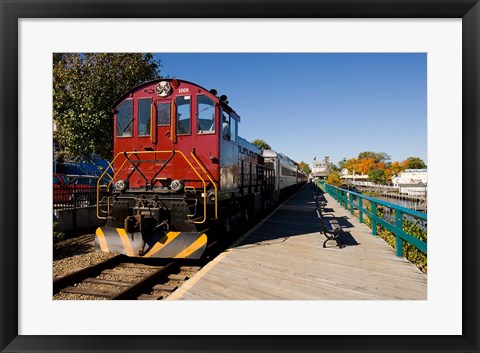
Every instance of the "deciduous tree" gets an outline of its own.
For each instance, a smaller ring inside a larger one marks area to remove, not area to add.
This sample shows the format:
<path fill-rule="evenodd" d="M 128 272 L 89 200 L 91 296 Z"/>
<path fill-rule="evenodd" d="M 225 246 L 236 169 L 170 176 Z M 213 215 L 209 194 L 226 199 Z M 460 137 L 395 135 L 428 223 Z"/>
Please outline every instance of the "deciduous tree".
<path fill-rule="evenodd" d="M 385 176 L 385 182 L 387 183 L 391 183 L 391 181 L 393 174 L 391 169 L 388 168 L 384 170 Z"/>
<path fill-rule="evenodd" d="M 351 158 L 345 162 L 344 167 L 348 170 L 350 174 L 353 174 L 354 169 L 358 174 L 358 169 L 359 161 L 355 158 Z"/>
<path fill-rule="evenodd" d="M 404 170 L 402 166 L 398 161 L 395 161 L 390 164 L 390 169 L 392 172 L 394 174 L 398 176 L 400 173 L 400 172 Z"/>
<path fill-rule="evenodd" d="M 334 173 L 329 174 L 327 178 L 326 183 L 331 185 L 340 187 L 342 185 L 342 181 L 341 180 L 338 173 L 336 172 L 332 172 Z"/>
<path fill-rule="evenodd" d="M 308 164 L 303 161 L 302 160 L 299 164 L 299 169 L 306 173 L 307 175 L 311 173 L 311 170 Z"/>
<path fill-rule="evenodd" d="M 384 170 L 380 169 L 372 169 L 368 174 L 368 179 L 377 184 L 384 184 L 386 183 L 386 179 Z"/>
<path fill-rule="evenodd" d="M 340 171 L 345 168 L 345 167 L 347 160 L 346 158 L 342 158 L 344 159 L 338 162 L 338 168 Z"/>
<path fill-rule="evenodd" d="M 391 159 L 391 156 L 384 152 L 379 152 L 379 153 L 371 151 L 365 151 L 358 154 L 358 160 L 373 158 L 376 163 L 385 162 Z"/>
<path fill-rule="evenodd" d="M 410 157 L 403 161 L 402 164 L 403 170 L 408 169 L 422 169 L 427 168 L 426 164 L 424 162 L 421 158 L 417 157 Z"/>
<path fill-rule="evenodd" d="M 130 53 L 109 53 L 65 54 L 55 53 L 53 57 L 53 119 L 56 125 L 54 137 L 65 149 L 64 153 L 68 158 L 78 160 L 84 158 L 91 158 L 94 153 L 104 158 L 112 158 L 113 120 L 112 106 L 119 97 L 134 86 L 146 81 L 158 78 L 160 62 L 154 58 L 152 54 Z"/>
<path fill-rule="evenodd" d="M 262 150 L 271 149 L 271 146 L 266 142 L 262 139 L 256 139 L 251 142 L 251 143 L 257 146 Z"/>
<path fill-rule="evenodd" d="M 358 168 L 356 171 L 362 174 L 367 174 L 372 170 L 376 168 L 376 163 L 374 158 L 364 158 L 366 159 L 360 159 L 357 168 Z"/>

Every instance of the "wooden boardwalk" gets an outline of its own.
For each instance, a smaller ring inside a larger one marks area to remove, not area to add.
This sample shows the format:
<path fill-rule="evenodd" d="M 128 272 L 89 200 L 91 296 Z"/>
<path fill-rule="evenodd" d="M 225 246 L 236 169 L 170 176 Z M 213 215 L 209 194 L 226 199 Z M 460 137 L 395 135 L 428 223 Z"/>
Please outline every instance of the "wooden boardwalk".
<path fill-rule="evenodd" d="M 394 250 L 383 239 L 371 235 L 370 229 L 342 207 L 329 195 L 325 194 L 327 201 L 326 213 L 333 214 L 339 221 L 345 231 L 339 238 L 347 246 L 343 248 L 333 247 L 335 242 L 329 242 L 332 247 L 322 248 L 325 237 L 319 233 L 319 225 L 316 215 L 312 190 L 307 185 L 280 207 L 241 240 L 210 263 L 169 297 L 169 300 L 365 300 L 427 300 L 427 276 L 406 260 L 395 256 Z"/>

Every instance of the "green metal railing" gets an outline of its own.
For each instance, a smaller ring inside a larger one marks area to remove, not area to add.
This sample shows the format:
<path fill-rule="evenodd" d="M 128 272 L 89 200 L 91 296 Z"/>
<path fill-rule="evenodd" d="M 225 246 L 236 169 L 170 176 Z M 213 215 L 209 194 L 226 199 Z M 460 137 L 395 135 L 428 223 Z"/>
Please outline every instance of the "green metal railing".
<path fill-rule="evenodd" d="M 326 185 L 326 181 L 321 179 L 317 180 L 316 179 L 316 184 L 318 188 L 324 192 L 326 192 L 325 185 Z"/>
<path fill-rule="evenodd" d="M 427 214 L 402 207 L 397 205 L 373 198 L 351 191 L 342 189 L 325 183 L 325 191 L 344 207 L 353 215 L 356 208 L 359 212 L 359 221 L 363 224 L 363 216 L 366 215 L 371 219 L 372 235 L 377 235 L 377 226 L 379 225 L 391 232 L 395 235 L 396 251 L 397 256 L 403 256 L 403 240 L 411 244 L 426 255 L 427 253 L 427 243 L 410 234 L 406 233 L 403 229 L 403 220 L 405 215 L 417 220 L 427 221 Z M 377 210 L 381 205 L 394 211 L 394 224 L 391 223 L 377 215 Z M 370 210 L 367 209 L 364 201 L 368 200 L 372 206 Z"/>

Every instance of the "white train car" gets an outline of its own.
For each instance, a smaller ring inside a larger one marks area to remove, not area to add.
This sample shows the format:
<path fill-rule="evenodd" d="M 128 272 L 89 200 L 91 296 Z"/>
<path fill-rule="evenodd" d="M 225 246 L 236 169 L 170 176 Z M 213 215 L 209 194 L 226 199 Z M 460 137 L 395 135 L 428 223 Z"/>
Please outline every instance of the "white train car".
<path fill-rule="evenodd" d="M 261 151 L 264 158 L 265 166 L 273 167 L 275 174 L 275 184 L 274 201 L 276 202 L 280 196 L 299 186 L 306 181 L 307 176 L 298 167 L 288 156 L 270 149 Z"/>

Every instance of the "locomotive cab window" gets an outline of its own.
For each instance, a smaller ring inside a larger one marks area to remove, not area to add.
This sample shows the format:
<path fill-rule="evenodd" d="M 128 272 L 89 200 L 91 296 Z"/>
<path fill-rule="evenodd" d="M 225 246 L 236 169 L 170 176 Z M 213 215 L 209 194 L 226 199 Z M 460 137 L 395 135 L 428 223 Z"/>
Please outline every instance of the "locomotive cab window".
<path fill-rule="evenodd" d="M 237 132 L 238 124 L 235 118 L 234 119 L 232 116 L 230 125 L 231 131 L 231 141 L 234 142 L 237 140 Z"/>
<path fill-rule="evenodd" d="M 176 117 L 176 121 L 177 135 L 189 135 L 191 132 L 191 111 L 190 96 L 181 96 L 176 98 L 177 112 Z"/>
<path fill-rule="evenodd" d="M 199 95 L 197 98 L 197 133 L 202 134 L 214 133 L 215 131 L 214 117 L 215 115 L 214 103 L 211 99 L 204 95 Z"/>
<path fill-rule="evenodd" d="M 151 108 L 151 100 L 149 99 L 139 99 L 138 102 L 138 136 L 146 136 L 150 135 Z"/>
<path fill-rule="evenodd" d="M 223 111 L 222 114 L 222 135 L 224 139 L 229 140 L 230 140 L 231 135 L 230 126 L 230 116 L 227 112 Z"/>
<path fill-rule="evenodd" d="M 117 110 L 116 125 L 116 137 L 132 137 L 132 126 L 133 118 L 132 111 L 133 105 L 131 98 L 121 103 Z"/>
<path fill-rule="evenodd" d="M 171 105 L 167 102 L 168 103 L 157 103 L 157 122 L 158 126 L 169 126 L 170 124 Z"/>

